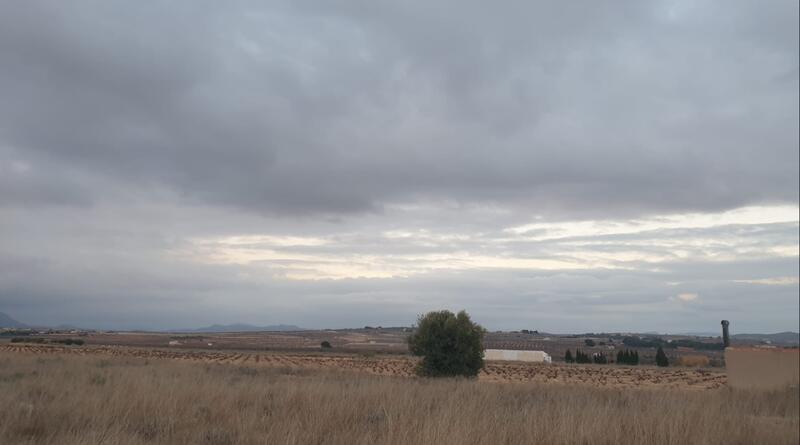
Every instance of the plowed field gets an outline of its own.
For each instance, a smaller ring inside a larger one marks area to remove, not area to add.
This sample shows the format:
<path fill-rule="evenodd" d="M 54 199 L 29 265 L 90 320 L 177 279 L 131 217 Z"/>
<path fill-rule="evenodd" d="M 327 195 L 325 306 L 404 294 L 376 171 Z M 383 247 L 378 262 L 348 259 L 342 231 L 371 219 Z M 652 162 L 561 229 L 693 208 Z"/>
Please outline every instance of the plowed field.
<path fill-rule="evenodd" d="M 340 370 L 390 376 L 412 377 L 417 359 L 407 356 L 384 356 L 380 355 L 280 353 L 172 350 L 101 346 L 97 347 L 79 347 L 44 345 L 14 344 L 0 344 L 0 354 L 4 351 L 31 354 L 65 354 L 104 357 L 127 357 L 158 360 L 173 360 L 212 364 L 226 364 L 259 367 L 279 367 Z M 725 385 L 727 378 L 724 372 L 701 369 L 676 368 L 634 367 L 611 365 L 577 365 L 488 362 L 479 375 L 480 380 L 499 382 L 545 382 L 612 387 L 656 387 L 694 389 L 713 389 Z"/>

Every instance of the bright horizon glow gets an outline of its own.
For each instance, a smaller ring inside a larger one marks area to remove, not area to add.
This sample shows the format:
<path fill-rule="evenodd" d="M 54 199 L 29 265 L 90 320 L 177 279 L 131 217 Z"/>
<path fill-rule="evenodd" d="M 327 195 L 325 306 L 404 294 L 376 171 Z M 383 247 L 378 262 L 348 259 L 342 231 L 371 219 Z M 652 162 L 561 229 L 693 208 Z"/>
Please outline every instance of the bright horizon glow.
<path fill-rule="evenodd" d="M 381 231 L 375 235 L 403 248 L 404 253 L 389 251 L 385 254 L 358 254 L 359 243 L 357 238 L 348 242 L 340 240 L 334 235 L 327 237 L 308 237 L 265 234 L 193 239 L 194 250 L 182 253 L 195 261 L 214 264 L 259 265 L 271 268 L 276 276 L 292 280 L 310 280 L 376 278 L 403 278 L 440 270 L 456 270 L 511 269 L 549 271 L 589 270 L 600 269 L 657 270 L 657 264 L 677 260 L 730 261 L 742 258 L 797 257 L 798 244 L 765 247 L 747 245 L 746 237 L 719 236 L 715 238 L 671 235 L 668 239 L 659 238 L 658 231 L 685 229 L 707 229 L 734 225 L 751 226 L 791 223 L 798 224 L 800 208 L 796 206 L 757 206 L 716 213 L 671 214 L 631 220 L 608 220 L 534 224 L 522 226 L 479 238 L 435 232 L 427 229 L 408 231 Z M 631 236 L 648 232 L 647 238 L 639 240 L 620 240 L 612 238 L 621 235 Z M 530 244 L 558 242 L 542 251 L 529 251 Z M 442 250 L 434 254 L 413 250 L 422 247 Z M 496 247 L 498 254 L 486 255 L 486 245 Z M 610 252 L 599 248 L 608 245 L 624 247 Z M 544 233 L 536 237 L 527 234 L 534 230 Z M 337 248 L 335 254 L 325 251 L 332 246 Z"/>

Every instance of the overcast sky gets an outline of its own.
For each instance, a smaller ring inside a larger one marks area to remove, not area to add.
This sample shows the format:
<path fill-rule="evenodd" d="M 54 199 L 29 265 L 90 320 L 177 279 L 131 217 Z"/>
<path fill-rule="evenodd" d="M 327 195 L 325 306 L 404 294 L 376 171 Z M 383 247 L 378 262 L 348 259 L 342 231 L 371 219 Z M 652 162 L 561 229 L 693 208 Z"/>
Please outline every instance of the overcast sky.
<path fill-rule="evenodd" d="M 798 330 L 798 152 L 798 1 L 574 1 L 564 2 L 366 1 L 273 2 L 54 0 L 0 2 L 0 310 L 26 323 L 157 329 L 199 326 L 213 323 L 294 324 L 311 328 L 410 325 L 421 312 L 436 309 L 466 310 L 488 329 L 535 329 L 556 332 L 618 331 L 717 332 L 721 318 L 730 319 L 732 332 Z"/>

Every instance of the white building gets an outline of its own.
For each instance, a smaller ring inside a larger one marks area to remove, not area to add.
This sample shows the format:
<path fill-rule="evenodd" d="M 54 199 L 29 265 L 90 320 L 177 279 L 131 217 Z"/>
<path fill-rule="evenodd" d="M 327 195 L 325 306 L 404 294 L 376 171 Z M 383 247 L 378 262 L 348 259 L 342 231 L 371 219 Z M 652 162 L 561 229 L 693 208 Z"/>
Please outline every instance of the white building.
<path fill-rule="evenodd" d="M 486 360 L 507 361 L 537 362 L 544 363 L 552 363 L 552 359 L 550 355 L 543 351 L 506 350 L 500 349 L 486 349 L 484 352 L 484 357 Z"/>

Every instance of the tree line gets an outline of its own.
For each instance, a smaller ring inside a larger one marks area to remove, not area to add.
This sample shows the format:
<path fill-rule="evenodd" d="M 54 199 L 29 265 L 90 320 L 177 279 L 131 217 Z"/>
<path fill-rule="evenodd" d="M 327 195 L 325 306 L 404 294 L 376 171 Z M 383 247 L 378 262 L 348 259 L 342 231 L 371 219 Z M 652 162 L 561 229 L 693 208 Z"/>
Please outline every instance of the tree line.
<path fill-rule="evenodd" d="M 563 359 L 567 363 L 575 363 L 586 364 L 590 363 L 601 364 L 605 364 L 609 363 L 608 357 L 602 352 L 593 353 L 591 356 L 577 348 L 574 355 L 568 348 Z M 616 363 L 628 365 L 638 365 L 640 362 L 638 351 L 625 349 L 617 352 L 616 359 Z M 669 366 L 669 360 L 662 348 L 659 345 L 655 359 L 656 365 L 663 367 Z"/>
<path fill-rule="evenodd" d="M 654 348 L 661 347 L 670 349 L 674 349 L 681 347 L 691 348 L 697 350 L 724 350 L 724 343 L 710 343 L 687 339 L 683 339 L 673 340 L 668 342 L 658 337 L 647 337 L 643 338 L 628 336 L 622 339 L 623 344 L 630 347 L 647 348 Z"/>

